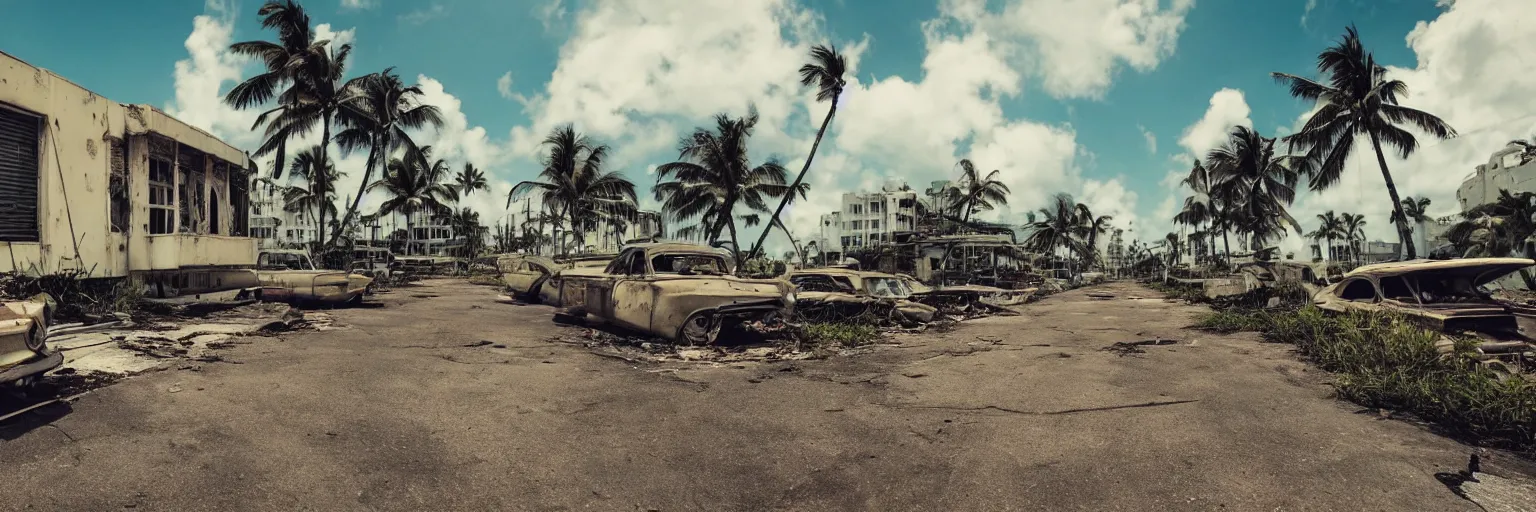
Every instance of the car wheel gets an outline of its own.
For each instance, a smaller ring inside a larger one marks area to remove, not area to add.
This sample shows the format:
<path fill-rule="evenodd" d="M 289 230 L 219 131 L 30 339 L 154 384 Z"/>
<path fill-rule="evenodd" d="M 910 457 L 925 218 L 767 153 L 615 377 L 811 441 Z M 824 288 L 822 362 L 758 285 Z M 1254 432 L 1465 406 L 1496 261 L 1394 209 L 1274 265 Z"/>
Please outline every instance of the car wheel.
<path fill-rule="evenodd" d="M 708 345 L 713 344 L 719 334 L 721 326 L 718 317 L 711 312 L 699 312 L 689 317 L 680 329 L 679 340 L 691 345 Z"/>

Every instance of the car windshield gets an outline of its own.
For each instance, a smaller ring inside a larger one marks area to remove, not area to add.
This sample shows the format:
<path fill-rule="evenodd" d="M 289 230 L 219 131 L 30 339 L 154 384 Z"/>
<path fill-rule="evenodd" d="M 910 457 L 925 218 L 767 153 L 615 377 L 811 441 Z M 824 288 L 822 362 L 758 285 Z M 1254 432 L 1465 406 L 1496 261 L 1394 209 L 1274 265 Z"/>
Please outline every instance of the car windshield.
<path fill-rule="evenodd" d="M 1447 275 L 1425 272 L 1410 276 L 1417 282 L 1420 300 L 1425 303 L 1470 302 L 1486 299 L 1486 294 L 1473 285 L 1468 276 L 1456 274 Z"/>
<path fill-rule="evenodd" d="M 261 265 L 266 268 L 279 269 L 308 269 L 311 267 L 307 264 L 307 260 L 302 254 L 282 253 L 267 253 L 265 262 Z"/>
<path fill-rule="evenodd" d="M 667 273 L 687 275 L 694 274 L 719 275 L 724 273 L 725 264 L 723 259 L 717 256 L 688 254 L 664 254 L 652 258 L 652 266 L 655 272 L 659 274 Z"/>
<path fill-rule="evenodd" d="M 877 297 L 886 297 L 905 298 L 911 294 L 911 290 L 900 280 L 895 278 L 881 277 L 865 278 L 863 280 L 870 295 Z"/>

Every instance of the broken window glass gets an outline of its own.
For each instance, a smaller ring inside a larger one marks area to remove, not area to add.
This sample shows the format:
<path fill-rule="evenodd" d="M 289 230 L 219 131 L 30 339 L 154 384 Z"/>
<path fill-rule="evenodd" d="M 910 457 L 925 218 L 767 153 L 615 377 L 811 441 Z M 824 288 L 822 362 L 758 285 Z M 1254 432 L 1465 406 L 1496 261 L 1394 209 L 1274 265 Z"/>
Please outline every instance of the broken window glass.
<path fill-rule="evenodd" d="M 130 208 L 126 150 L 122 139 L 108 139 L 109 163 L 109 205 L 110 227 L 111 231 L 117 233 L 127 232 L 129 225 Z"/>
<path fill-rule="evenodd" d="M 167 157 L 157 155 L 152 150 L 149 162 L 149 234 L 165 234 L 173 232 L 175 228 L 175 209 L 172 194 L 174 179 L 173 163 Z"/>

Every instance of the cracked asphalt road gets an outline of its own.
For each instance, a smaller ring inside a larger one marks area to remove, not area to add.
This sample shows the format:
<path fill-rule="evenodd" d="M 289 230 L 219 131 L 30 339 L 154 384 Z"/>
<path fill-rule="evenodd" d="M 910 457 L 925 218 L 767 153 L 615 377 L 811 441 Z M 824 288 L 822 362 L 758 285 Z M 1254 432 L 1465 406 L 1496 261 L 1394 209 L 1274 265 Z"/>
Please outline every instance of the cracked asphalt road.
<path fill-rule="evenodd" d="M 439 279 L 386 295 L 386 307 L 334 311 L 340 330 L 254 339 L 221 352 L 230 362 L 145 374 L 94 392 L 66 408 L 0 429 L 0 510 L 524 510 L 1477 510 L 1435 480 L 1433 473 L 1461 468 L 1472 449 L 1401 421 L 1387 420 L 1331 398 L 1325 376 L 1298 361 L 1285 346 L 1260 343 L 1252 335 L 1218 336 L 1183 329 L 1200 308 L 1161 301 L 1153 291 L 1125 283 L 1093 288 L 1117 298 L 1093 301 L 1078 289 L 1023 308 L 1024 315 L 973 320 L 950 332 L 900 335 L 868 353 L 829 359 L 716 367 L 684 363 L 637 367 L 549 339 L 576 329 L 552 324 L 548 307 L 497 304 L 492 289 Z M 1113 343 L 1157 338 L 1179 340 L 1126 356 L 1102 350 Z"/>

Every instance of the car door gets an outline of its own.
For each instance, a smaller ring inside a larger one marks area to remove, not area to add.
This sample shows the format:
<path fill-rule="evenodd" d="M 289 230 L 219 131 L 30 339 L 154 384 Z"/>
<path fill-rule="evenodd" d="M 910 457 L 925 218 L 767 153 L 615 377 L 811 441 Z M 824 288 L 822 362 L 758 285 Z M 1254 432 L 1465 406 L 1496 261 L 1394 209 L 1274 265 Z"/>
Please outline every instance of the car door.
<path fill-rule="evenodd" d="M 513 266 L 512 271 L 503 275 L 503 279 L 508 288 L 517 294 L 530 294 L 536 292 L 535 286 L 544 280 L 547 275 L 543 268 L 525 260 Z"/>
<path fill-rule="evenodd" d="M 644 257 L 634 251 L 626 251 L 612 261 L 605 270 L 603 277 L 599 279 L 593 279 L 587 282 L 585 294 L 588 313 L 609 320 L 614 319 L 615 301 L 613 291 L 615 284 L 630 277 L 629 270 L 637 259 Z"/>

